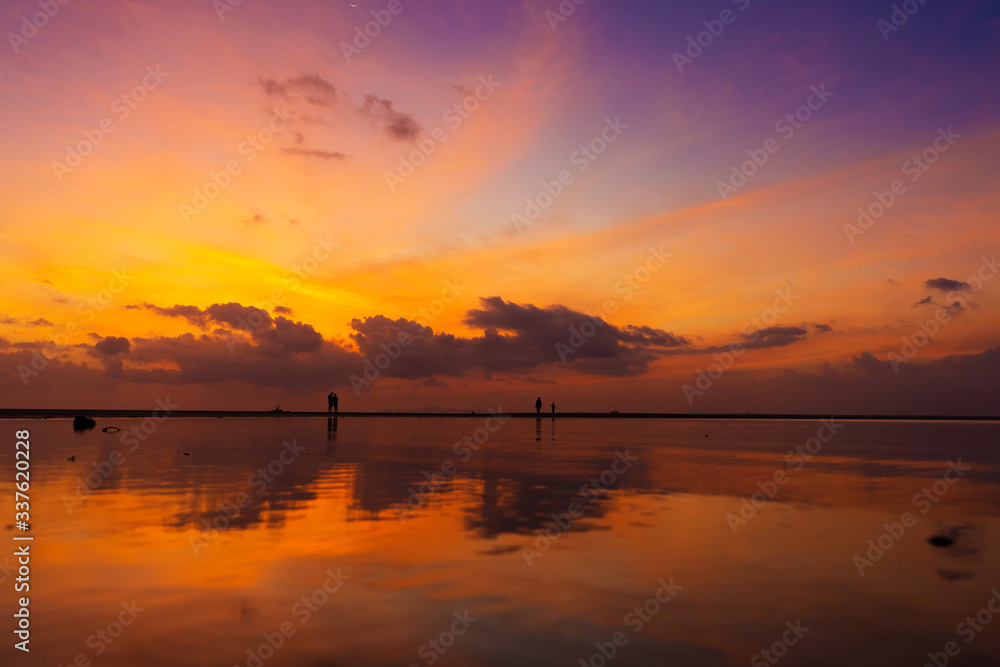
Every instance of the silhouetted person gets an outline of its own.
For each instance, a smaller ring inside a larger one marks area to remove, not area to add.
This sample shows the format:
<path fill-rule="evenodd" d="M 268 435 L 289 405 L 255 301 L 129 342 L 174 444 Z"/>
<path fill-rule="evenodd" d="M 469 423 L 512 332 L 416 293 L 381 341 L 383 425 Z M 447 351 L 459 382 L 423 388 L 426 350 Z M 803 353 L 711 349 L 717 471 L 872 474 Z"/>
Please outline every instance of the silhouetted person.
<path fill-rule="evenodd" d="M 332 397 L 333 411 L 336 414 L 338 411 L 338 407 L 339 401 L 338 397 L 336 393 L 334 393 Z"/>
<path fill-rule="evenodd" d="M 334 404 L 334 394 L 331 392 L 328 396 L 328 412 L 332 412 Z"/>
<path fill-rule="evenodd" d="M 553 415 L 555 414 L 556 406 L 557 405 L 553 402 L 551 405 L 551 411 Z"/>
<path fill-rule="evenodd" d="M 539 414 L 542 407 L 542 401 L 540 397 L 537 397 L 535 403 L 536 413 Z"/>

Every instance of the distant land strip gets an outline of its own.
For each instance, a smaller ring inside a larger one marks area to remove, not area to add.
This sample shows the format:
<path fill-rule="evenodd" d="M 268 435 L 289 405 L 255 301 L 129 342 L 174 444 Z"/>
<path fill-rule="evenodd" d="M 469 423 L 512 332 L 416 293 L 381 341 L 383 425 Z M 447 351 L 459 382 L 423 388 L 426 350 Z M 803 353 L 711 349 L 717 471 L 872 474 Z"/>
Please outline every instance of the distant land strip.
<path fill-rule="evenodd" d="M 696 420 L 814 420 L 831 418 L 847 421 L 978 421 L 993 422 L 1000 421 L 1000 416 L 855 415 L 818 414 L 652 413 L 599 412 L 562 412 L 558 413 L 506 412 L 501 416 L 517 418 L 600 419 L 673 419 Z M 341 412 L 334 414 L 325 411 L 309 412 L 287 411 L 177 410 L 170 413 L 170 418 L 261 418 L 316 417 L 385 418 L 401 417 L 414 418 L 458 418 L 483 417 L 491 414 L 488 410 L 463 412 Z M 72 418 L 77 415 L 85 415 L 92 418 L 144 418 L 150 416 L 151 410 L 22 409 L 0 408 L 0 419 L 53 419 Z"/>

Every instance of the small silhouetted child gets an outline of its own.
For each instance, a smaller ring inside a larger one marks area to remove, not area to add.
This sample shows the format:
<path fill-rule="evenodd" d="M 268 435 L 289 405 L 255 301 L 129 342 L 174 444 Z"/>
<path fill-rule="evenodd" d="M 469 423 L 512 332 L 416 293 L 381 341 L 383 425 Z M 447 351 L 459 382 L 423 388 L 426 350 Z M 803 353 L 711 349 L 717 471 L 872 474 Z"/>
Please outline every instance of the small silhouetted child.
<path fill-rule="evenodd" d="M 336 393 L 334 393 L 332 397 L 333 412 L 336 413 L 338 412 L 338 407 L 339 401 L 338 397 Z"/>
<path fill-rule="evenodd" d="M 539 414 L 543 404 L 541 398 L 537 396 L 535 404 L 536 409 L 536 413 Z"/>
<path fill-rule="evenodd" d="M 556 409 L 556 404 L 553 402 L 551 405 L 551 411 L 554 416 Z"/>

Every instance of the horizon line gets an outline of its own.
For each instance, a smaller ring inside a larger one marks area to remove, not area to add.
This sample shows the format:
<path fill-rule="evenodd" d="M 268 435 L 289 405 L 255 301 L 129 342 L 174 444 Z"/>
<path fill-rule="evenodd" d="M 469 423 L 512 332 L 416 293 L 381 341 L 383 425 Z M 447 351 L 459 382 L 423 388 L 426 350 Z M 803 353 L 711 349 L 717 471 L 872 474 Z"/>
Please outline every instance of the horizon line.
<path fill-rule="evenodd" d="M 595 419 L 599 418 L 618 419 L 733 419 L 812 420 L 827 419 L 851 421 L 867 420 L 872 421 L 886 420 L 899 421 L 1000 421 L 1000 416 L 966 415 L 915 415 L 800 413 L 677 413 L 637 412 L 631 413 L 614 411 L 604 412 L 563 412 L 559 413 L 497 412 L 489 408 L 482 411 L 411 412 L 401 411 L 341 412 L 273 410 L 264 411 L 230 410 L 155 410 L 157 414 L 173 417 L 214 417 L 218 418 L 261 417 L 347 417 L 371 418 L 376 417 L 460 418 L 481 417 L 494 415 L 506 418 L 562 418 Z M 0 419 L 46 419 L 71 418 L 78 415 L 125 418 L 147 417 L 154 411 L 130 409 L 59 409 L 37 408 L 0 408 Z"/>

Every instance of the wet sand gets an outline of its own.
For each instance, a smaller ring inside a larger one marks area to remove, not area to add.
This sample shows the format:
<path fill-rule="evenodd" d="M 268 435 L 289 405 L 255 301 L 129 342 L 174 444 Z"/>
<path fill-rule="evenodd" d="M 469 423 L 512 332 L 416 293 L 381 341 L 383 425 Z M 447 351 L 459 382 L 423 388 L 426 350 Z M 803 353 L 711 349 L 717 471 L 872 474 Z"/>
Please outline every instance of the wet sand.
<path fill-rule="evenodd" d="M 33 665 L 71 665 L 80 655 L 101 667 L 390 665 L 437 664 L 459 667 L 603 664 L 600 650 L 619 632 L 628 638 L 607 667 L 642 667 L 665 664 L 716 667 L 759 664 L 793 625 L 809 629 L 781 658 L 781 667 L 903 667 L 923 664 L 950 642 L 961 642 L 961 665 L 996 665 L 1000 659 L 1000 618 L 967 644 L 955 626 L 988 605 L 1000 580 L 1000 454 L 995 423 L 852 422 L 830 434 L 819 421 L 515 419 L 355 419 L 351 418 L 195 419 L 108 418 L 92 411 L 99 428 L 75 433 L 63 418 L 6 423 L 31 431 Z M 430 646 L 467 614 L 476 620 L 440 654 Z M 14 448 L 0 449 L 0 469 L 14 470 Z M 124 630 L 115 624 L 132 607 L 143 610 Z M 0 664 L 15 664 L 15 649 L 0 644 Z M 0 494 L 13 499 L 13 476 L 0 480 Z M 667 604 L 664 584 L 680 587 Z M 930 541 L 937 536 L 953 540 L 947 548 Z M 120 425 L 121 433 L 100 432 L 104 425 Z M 2 531 L 9 544 L 15 528 L 8 524 Z"/>

